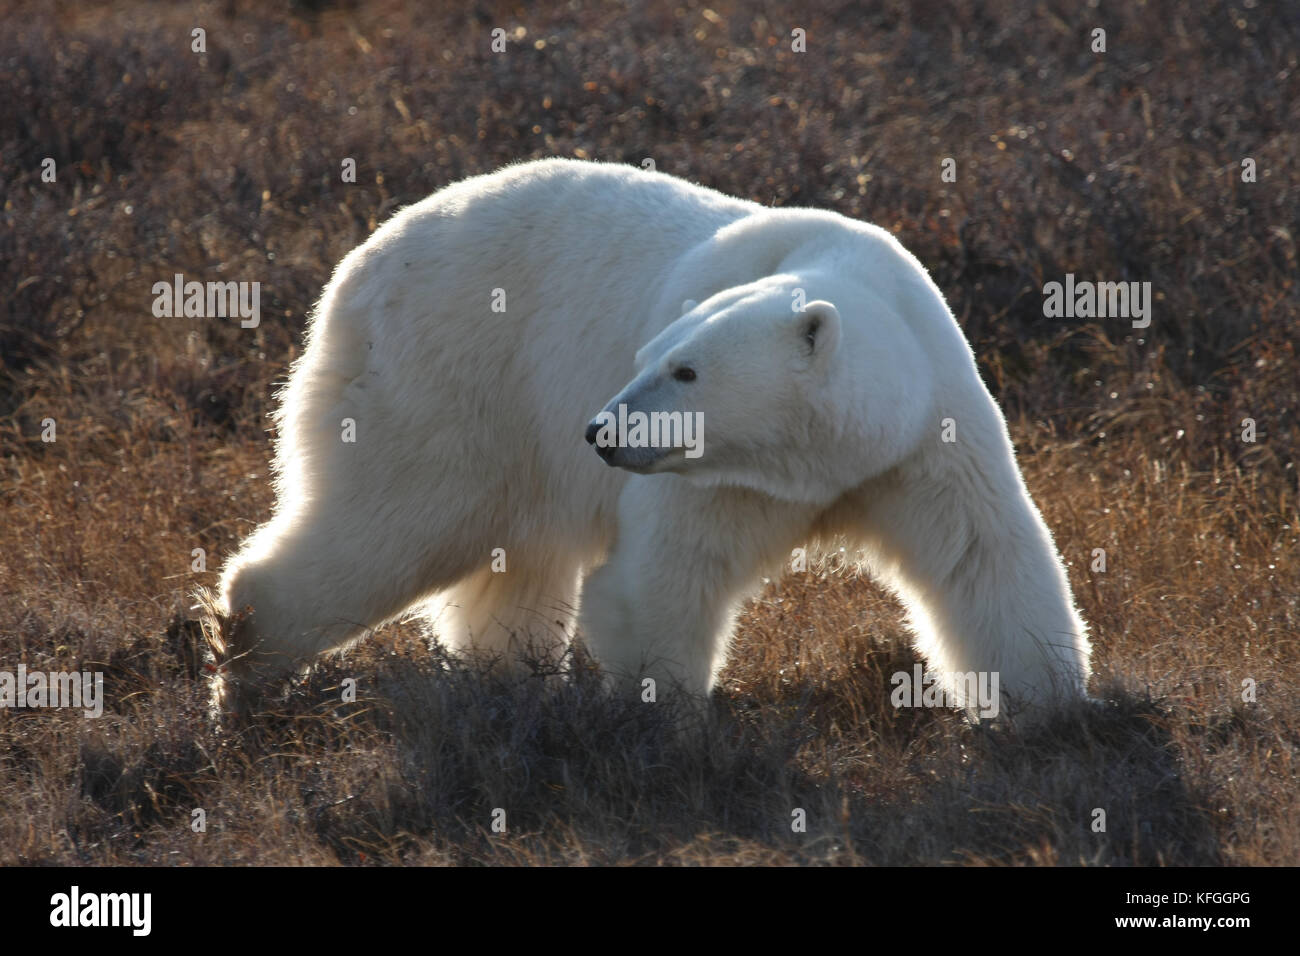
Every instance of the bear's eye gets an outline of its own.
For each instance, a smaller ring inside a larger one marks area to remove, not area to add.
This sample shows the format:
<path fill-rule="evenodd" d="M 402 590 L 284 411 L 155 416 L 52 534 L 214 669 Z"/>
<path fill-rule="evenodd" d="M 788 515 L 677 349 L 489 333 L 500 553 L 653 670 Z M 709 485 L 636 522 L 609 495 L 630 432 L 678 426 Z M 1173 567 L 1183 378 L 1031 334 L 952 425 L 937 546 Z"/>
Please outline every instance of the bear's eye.
<path fill-rule="evenodd" d="M 696 380 L 696 373 L 692 368 L 682 366 L 676 369 L 673 374 L 674 379 L 681 382 L 691 382 Z"/>

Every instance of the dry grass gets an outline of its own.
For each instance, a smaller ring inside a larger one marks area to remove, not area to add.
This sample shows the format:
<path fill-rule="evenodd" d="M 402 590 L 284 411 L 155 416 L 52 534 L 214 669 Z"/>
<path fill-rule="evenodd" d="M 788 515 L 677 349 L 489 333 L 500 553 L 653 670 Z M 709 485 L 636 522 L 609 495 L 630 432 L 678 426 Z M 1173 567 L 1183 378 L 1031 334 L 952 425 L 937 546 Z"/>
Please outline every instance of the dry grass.
<path fill-rule="evenodd" d="M 108 708 L 99 721 L 59 712 L 0 711 L 0 863 L 777 863 L 1284 864 L 1300 859 L 1297 445 L 1297 272 L 1300 18 L 1291 10 L 1155 2 L 1082 15 L 1074 3 L 885 4 L 868 16 L 830 2 L 790 24 L 784 7 L 651 3 L 631 9 L 580 3 L 546 15 L 483 2 L 472 17 L 387 4 L 221 5 L 202 15 L 173 4 L 5 5 L 0 50 L 0 176 L 5 184 L 0 270 L 0 667 L 105 670 Z M 640 162 L 768 203 L 820 205 L 887 225 L 935 271 L 1009 416 L 1030 487 L 1053 528 L 1095 639 L 1098 707 L 1024 736 L 970 729 L 953 713 L 892 709 L 888 675 L 913 663 L 895 604 L 866 581 L 825 569 L 786 578 L 747 608 L 706 735 L 676 735 L 671 709 L 608 701 L 585 675 L 567 684 L 543 661 L 535 678 L 508 685 L 429 653 L 411 629 L 395 627 L 320 669 L 289 699 L 242 728 L 211 725 L 189 595 L 268 511 L 266 396 L 296 351 L 305 314 L 336 261 L 397 207 L 467 173 L 549 153 Z M 1068 272 L 1106 280 L 1151 280 L 1158 298 L 1152 328 L 1042 317 L 1041 285 Z M 151 285 L 174 274 L 263 282 L 263 325 L 151 317 Z M 494 27 L 527 28 L 504 55 L 487 50 Z M 808 30 L 809 53 L 788 52 L 790 27 Z M 1092 26 L 1108 28 L 1108 54 L 1088 51 Z M 207 28 L 208 54 L 189 53 L 189 30 Z M 338 182 L 345 156 L 358 159 L 359 183 Z M 1258 161 L 1259 182 L 1240 182 L 1241 157 Z M 343 679 L 358 680 L 358 702 L 338 703 Z M 190 573 L 192 548 L 206 549 L 209 572 Z M 58 183 L 40 182 L 43 157 L 57 160 Z M 945 156 L 957 159 L 957 183 L 938 179 Z M 1259 442 L 1240 441 L 1245 416 L 1258 421 Z M 207 833 L 190 831 L 192 809 L 207 811 Z M 1107 549 L 1107 571 L 1090 571 L 1092 549 Z M 793 809 L 807 810 L 807 833 L 791 832 Z M 490 831 L 496 807 L 507 810 L 508 832 Z M 40 441 L 43 419 L 57 421 L 57 442 Z M 1093 808 L 1107 810 L 1107 832 L 1092 832 Z M 1258 682 L 1258 702 L 1241 701 L 1245 679 Z"/>

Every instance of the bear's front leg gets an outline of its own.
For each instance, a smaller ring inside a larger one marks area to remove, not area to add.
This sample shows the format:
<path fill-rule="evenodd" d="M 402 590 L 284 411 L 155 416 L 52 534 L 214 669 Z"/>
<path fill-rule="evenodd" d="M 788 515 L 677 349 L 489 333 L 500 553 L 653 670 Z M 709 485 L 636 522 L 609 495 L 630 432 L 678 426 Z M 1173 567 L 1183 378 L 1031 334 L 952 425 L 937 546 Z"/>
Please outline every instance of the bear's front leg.
<path fill-rule="evenodd" d="M 675 475 L 632 476 L 620 497 L 615 544 L 607 561 L 586 579 L 581 600 L 580 627 L 586 644 L 617 690 L 642 694 L 647 678 L 654 680 L 656 697 L 678 688 L 695 695 L 708 695 L 723 664 L 735 611 L 764 573 L 779 574 L 785 558 L 808 530 L 817 509 L 779 501 L 757 492 L 734 488 L 698 487 Z"/>

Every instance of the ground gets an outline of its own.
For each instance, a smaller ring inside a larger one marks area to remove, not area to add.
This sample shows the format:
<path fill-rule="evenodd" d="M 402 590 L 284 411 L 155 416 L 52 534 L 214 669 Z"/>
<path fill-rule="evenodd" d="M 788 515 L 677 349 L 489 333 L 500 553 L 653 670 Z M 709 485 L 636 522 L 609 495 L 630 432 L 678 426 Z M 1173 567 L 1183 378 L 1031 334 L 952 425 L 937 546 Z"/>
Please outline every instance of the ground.
<path fill-rule="evenodd" d="M 631 8 L 577 3 L 549 13 L 484 2 L 465 14 L 403 11 L 398 3 L 205 6 L 5 4 L 0 77 L 0 289 L 0 667 L 105 670 L 106 715 L 0 710 L 0 863 L 848 863 L 1283 864 L 1300 859 L 1300 583 L 1296 464 L 1300 321 L 1296 250 L 1300 19 L 1287 10 L 1157 2 L 1101 11 L 1066 3 L 885 4 L 869 16 L 826 2 L 793 23 L 785 6 L 651 2 Z M 461 176 L 546 154 L 643 163 L 764 203 L 816 205 L 884 224 L 929 266 L 979 355 L 982 374 L 1007 412 L 1028 486 L 1056 537 L 1094 641 L 1096 713 L 1067 717 L 1027 737 L 973 730 L 955 713 L 892 708 L 889 675 L 913 665 L 897 605 L 867 581 L 823 565 L 774 583 L 744 612 L 704 738 L 673 736 L 671 709 L 608 702 L 589 681 L 500 683 L 429 656 L 413 627 L 395 627 L 319 671 L 286 703 L 245 728 L 210 724 L 189 594 L 269 511 L 267 399 L 298 349 L 306 314 L 336 261 L 396 209 Z M 153 317 L 151 285 L 174 275 L 262 281 L 262 324 Z M 1153 282 L 1153 324 L 1044 317 L 1042 286 L 1069 274 Z M 344 158 L 356 158 L 357 183 L 339 181 Z M 807 53 L 790 51 L 792 29 L 806 30 Z M 1107 29 L 1107 52 L 1092 52 L 1093 28 Z M 206 30 L 206 54 L 191 52 L 193 28 Z M 57 183 L 41 181 L 44 158 L 56 160 Z M 357 702 L 339 700 L 346 679 L 357 681 Z M 495 28 L 506 30 L 507 51 L 491 52 Z"/>

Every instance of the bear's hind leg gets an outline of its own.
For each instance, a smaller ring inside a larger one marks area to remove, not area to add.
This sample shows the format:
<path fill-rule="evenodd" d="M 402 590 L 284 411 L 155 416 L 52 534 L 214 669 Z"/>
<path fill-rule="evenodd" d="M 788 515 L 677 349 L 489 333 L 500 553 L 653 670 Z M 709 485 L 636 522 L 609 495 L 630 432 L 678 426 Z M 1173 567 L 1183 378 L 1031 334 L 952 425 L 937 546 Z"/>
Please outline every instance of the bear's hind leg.
<path fill-rule="evenodd" d="M 221 682 L 217 689 L 218 701 L 228 709 L 240 709 L 241 687 L 254 697 L 258 690 L 309 666 L 321 654 L 341 649 L 402 612 L 440 586 L 445 587 L 470 570 L 457 561 L 454 548 L 430 545 L 419 520 L 413 520 L 398 507 L 376 508 L 359 506 L 371 499 L 355 497 L 347 507 L 315 501 L 291 515 L 280 515 L 257 530 L 225 568 L 220 586 L 219 607 L 224 616 Z"/>

